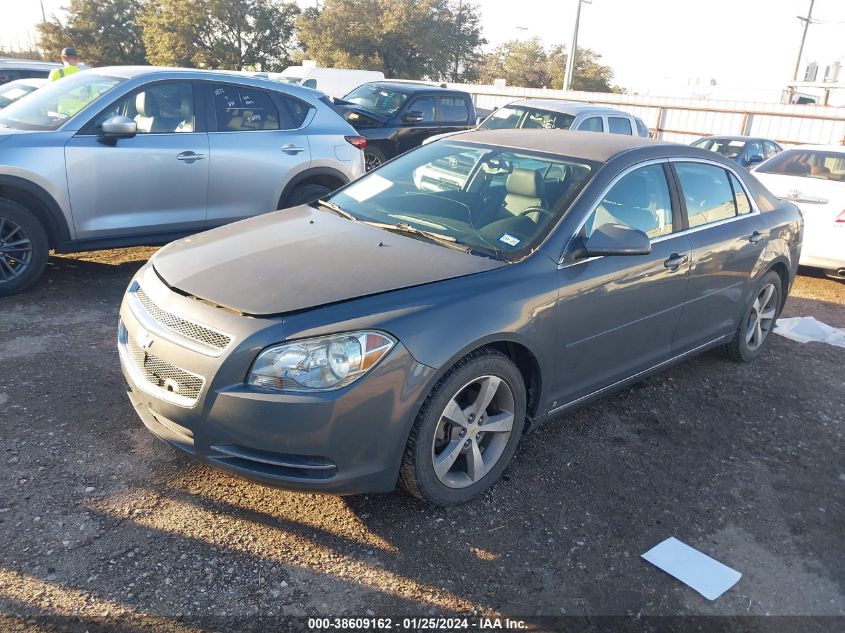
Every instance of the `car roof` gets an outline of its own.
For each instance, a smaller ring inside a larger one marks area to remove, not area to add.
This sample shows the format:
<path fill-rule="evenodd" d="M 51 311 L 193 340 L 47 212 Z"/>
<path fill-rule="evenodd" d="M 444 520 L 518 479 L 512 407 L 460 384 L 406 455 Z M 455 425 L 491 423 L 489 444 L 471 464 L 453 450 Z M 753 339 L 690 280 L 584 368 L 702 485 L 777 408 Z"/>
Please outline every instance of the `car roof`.
<path fill-rule="evenodd" d="M 35 69 L 43 69 L 47 70 L 61 66 L 61 64 L 52 62 L 48 62 L 37 60 L 32 60 L 12 58 L 0 58 L 0 67 L 12 68 Z"/>
<path fill-rule="evenodd" d="M 589 161 L 606 162 L 615 156 L 632 149 L 662 147 L 686 151 L 693 149 L 686 145 L 621 134 L 610 134 L 560 130 L 530 129 L 500 129 L 498 130 L 472 130 L 456 134 L 443 140 L 447 142 L 457 140 L 473 143 L 505 147 L 518 150 L 535 151 L 580 158 Z"/>
<path fill-rule="evenodd" d="M 269 78 L 248 75 L 238 71 L 214 70 L 174 67 L 134 66 L 107 66 L 88 69 L 98 74 L 125 79 L 131 79 L 148 76 L 160 76 L 164 79 L 204 79 L 226 81 L 236 80 L 245 84 L 251 84 L 264 87 L 268 89 L 286 92 L 295 96 L 307 96 L 313 99 L 318 99 L 325 95 L 322 92 L 302 86 L 280 82 Z"/>
<path fill-rule="evenodd" d="M 629 113 L 623 111 L 609 106 L 578 102 L 569 102 L 561 100 L 551 99 L 521 99 L 509 103 L 504 107 L 511 106 L 521 106 L 536 107 L 565 114 L 577 115 L 577 114 L 593 112 L 600 113 L 619 113 L 628 115 Z"/>
<path fill-rule="evenodd" d="M 408 80 L 375 80 L 362 85 L 376 85 L 393 90 L 405 92 L 417 92 L 434 90 L 435 91 L 446 91 L 450 89 L 442 85 L 438 84 Z M 450 90 L 453 92 L 463 92 L 456 90 Z"/>

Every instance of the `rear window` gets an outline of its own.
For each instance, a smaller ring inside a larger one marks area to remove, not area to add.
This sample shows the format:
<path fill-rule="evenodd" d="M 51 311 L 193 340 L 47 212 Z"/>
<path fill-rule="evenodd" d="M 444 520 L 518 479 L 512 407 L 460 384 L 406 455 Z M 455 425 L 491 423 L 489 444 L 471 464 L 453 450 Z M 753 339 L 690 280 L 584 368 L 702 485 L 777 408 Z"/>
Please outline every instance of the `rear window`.
<path fill-rule="evenodd" d="M 448 96 L 439 97 L 439 105 L 438 120 L 446 122 L 464 122 L 468 120 L 469 116 L 469 110 L 467 104 L 466 99 L 462 97 Z"/>
<path fill-rule="evenodd" d="M 845 182 L 845 153 L 816 150 L 796 150 L 783 151 L 770 159 L 757 168 L 757 172 L 795 176 Z"/>

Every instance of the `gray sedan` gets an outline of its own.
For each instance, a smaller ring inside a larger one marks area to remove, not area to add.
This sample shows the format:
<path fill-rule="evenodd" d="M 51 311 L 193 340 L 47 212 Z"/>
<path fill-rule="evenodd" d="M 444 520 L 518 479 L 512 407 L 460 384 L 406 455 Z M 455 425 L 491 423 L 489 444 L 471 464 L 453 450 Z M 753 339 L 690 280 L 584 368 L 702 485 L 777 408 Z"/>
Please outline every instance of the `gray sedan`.
<path fill-rule="evenodd" d="M 469 500 L 496 481 L 512 458 L 523 434 L 582 404 L 712 347 L 741 362 L 757 358 L 763 351 L 796 273 L 802 235 L 802 217 L 794 204 L 776 199 L 738 164 L 700 149 L 624 136 L 505 130 L 463 133 L 407 153 L 317 203 L 255 218 L 172 243 L 155 255 L 130 284 L 120 312 L 119 351 L 130 398 L 144 424 L 157 436 L 213 465 L 262 482 L 295 489 L 347 494 L 393 490 L 397 483 L 414 495 L 443 506 Z"/>

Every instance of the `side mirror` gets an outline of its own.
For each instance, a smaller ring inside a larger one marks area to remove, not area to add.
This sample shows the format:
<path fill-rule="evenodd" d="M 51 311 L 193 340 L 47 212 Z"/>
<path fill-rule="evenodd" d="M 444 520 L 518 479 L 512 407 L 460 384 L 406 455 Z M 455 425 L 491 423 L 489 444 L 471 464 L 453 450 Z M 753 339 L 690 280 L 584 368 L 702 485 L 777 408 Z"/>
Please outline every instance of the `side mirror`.
<path fill-rule="evenodd" d="M 605 224 L 595 229 L 585 242 L 582 250 L 577 254 L 582 257 L 630 255 L 644 255 L 651 253 L 651 244 L 648 236 L 642 231 L 626 225 L 616 224 Z"/>
<path fill-rule="evenodd" d="M 419 111 L 409 111 L 402 116 L 402 122 L 412 124 L 421 123 L 424 119 L 423 113 Z"/>
<path fill-rule="evenodd" d="M 114 116 L 107 119 L 101 124 L 99 138 L 100 142 L 110 145 L 115 145 L 117 140 L 131 138 L 137 134 L 137 122 L 130 118 L 125 116 Z"/>
<path fill-rule="evenodd" d="M 756 154 L 752 154 L 754 155 L 749 155 L 747 159 L 746 160 L 746 164 L 749 165 L 756 164 L 762 162 L 764 159 L 762 155 Z"/>

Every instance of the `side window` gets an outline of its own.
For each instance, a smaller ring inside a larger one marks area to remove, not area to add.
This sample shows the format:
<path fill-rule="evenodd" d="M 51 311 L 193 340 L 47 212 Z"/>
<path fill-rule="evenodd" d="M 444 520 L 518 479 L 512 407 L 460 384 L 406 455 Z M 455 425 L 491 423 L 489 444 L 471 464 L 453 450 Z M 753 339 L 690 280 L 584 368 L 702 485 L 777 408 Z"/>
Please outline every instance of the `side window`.
<path fill-rule="evenodd" d="M 639 118 L 635 118 L 635 121 L 637 129 L 638 135 L 642 137 L 649 137 L 649 131 L 643 121 Z"/>
<path fill-rule="evenodd" d="M 577 129 L 583 131 L 600 132 L 604 132 L 604 127 L 603 122 L 601 117 L 590 117 L 581 123 Z"/>
<path fill-rule="evenodd" d="M 608 123 L 609 133 L 616 134 L 633 135 L 631 124 L 629 119 L 620 117 L 608 117 Z"/>
<path fill-rule="evenodd" d="M 769 141 L 764 141 L 765 153 L 765 158 L 767 159 L 775 155 L 780 152 L 780 149 L 773 143 Z"/>
<path fill-rule="evenodd" d="M 644 231 L 651 239 L 673 233 L 673 217 L 670 194 L 663 167 L 660 163 L 641 168 L 628 174 L 616 183 L 592 213 L 585 225 L 585 237 L 589 237 L 595 229 L 605 224 L 622 224 Z"/>
<path fill-rule="evenodd" d="M 283 95 L 277 95 L 282 103 L 284 110 L 282 114 L 281 129 L 296 129 L 301 127 L 305 121 L 311 108 L 305 102 Z"/>
<path fill-rule="evenodd" d="M 195 119 L 193 89 L 191 83 L 164 83 L 150 86 L 144 89 L 134 92 L 123 98 L 95 119 L 96 125 L 113 116 L 126 116 L 136 121 L 138 134 L 189 133 L 195 130 Z"/>
<path fill-rule="evenodd" d="M 751 206 L 746 191 L 740 183 L 738 179 L 734 174 L 729 172 L 731 184 L 734 194 L 737 210 L 740 215 L 751 212 Z"/>
<path fill-rule="evenodd" d="M 727 173 L 723 168 L 712 165 L 697 163 L 676 163 L 675 166 L 686 203 L 689 227 L 692 228 L 736 216 L 736 209 L 733 191 L 729 183 Z"/>
<path fill-rule="evenodd" d="M 423 116 L 421 123 L 430 123 L 435 121 L 435 111 L 436 109 L 434 97 L 421 97 L 412 101 L 406 110 L 406 112 L 420 112 Z"/>
<path fill-rule="evenodd" d="M 271 98 L 267 93 L 252 87 L 217 84 L 212 87 L 212 96 L 213 106 L 216 118 L 216 132 L 236 132 L 280 129 L 279 113 Z"/>
<path fill-rule="evenodd" d="M 446 96 L 439 97 L 438 120 L 446 122 L 466 122 L 469 116 L 469 112 L 466 99 L 462 97 Z"/>

